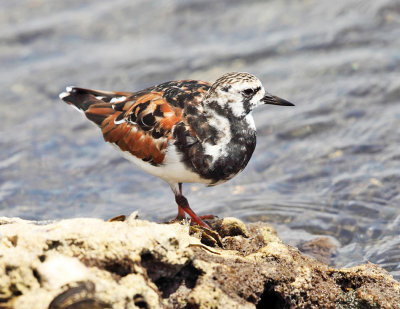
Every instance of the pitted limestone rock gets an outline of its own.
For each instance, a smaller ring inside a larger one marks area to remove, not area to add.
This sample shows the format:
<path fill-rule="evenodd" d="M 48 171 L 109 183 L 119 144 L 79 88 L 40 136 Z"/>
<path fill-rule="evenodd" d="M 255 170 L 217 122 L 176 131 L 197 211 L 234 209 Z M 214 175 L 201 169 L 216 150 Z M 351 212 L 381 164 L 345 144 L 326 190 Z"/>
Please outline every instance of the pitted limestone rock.
<path fill-rule="evenodd" d="M 59 308 L 144 308 L 348 308 L 399 308 L 400 298 L 400 285 L 384 270 L 373 264 L 367 264 L 347 269 L 335 269 L 302 254 L 296 248 L 285 245 L 279 238 L 273 228 L 263 223 L 244 224 L 236 219 L 220 220 L 220 231 L 224 231 L 220 246 L 211 247 L 204 245 L 199 238 L 189 235 L 189 226 L 177 224 L 159 224 L 138 220 L 134 213 L 127 220 L 107 222 L 97 219 L 72 219 L 49 223 L 38 223 L 11 218 L 0 218 L 0 305 L 6 308 Z M 240 234 L 236 227 L 242 227 Z"/>

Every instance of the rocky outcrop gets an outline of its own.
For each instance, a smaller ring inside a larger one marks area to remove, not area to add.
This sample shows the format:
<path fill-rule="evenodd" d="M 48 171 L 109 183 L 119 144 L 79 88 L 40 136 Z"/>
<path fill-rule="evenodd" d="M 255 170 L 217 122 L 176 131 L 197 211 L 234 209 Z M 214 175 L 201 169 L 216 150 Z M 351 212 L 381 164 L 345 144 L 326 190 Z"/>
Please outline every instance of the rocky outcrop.
<path fill-rule="evenodd" d="M 179 224 L 159 224 L 138 220 L 133 213 L 127 220 L 107 222 L 97 219 L 71 219 L 50 223 L 37 223 L 14 218 L 0 218 L 0 308 L 171 308 L 400 308 L 400 284 L 381 268 L 371 263 L 347 269 L 334 269 L 315 259 L 301 254 L 298 249 L 283 244 L 271 227 L 263 223 L 245 225 L 236 219 L 228 218 L 213 223 L 220 236 L 201 229 Z"/>

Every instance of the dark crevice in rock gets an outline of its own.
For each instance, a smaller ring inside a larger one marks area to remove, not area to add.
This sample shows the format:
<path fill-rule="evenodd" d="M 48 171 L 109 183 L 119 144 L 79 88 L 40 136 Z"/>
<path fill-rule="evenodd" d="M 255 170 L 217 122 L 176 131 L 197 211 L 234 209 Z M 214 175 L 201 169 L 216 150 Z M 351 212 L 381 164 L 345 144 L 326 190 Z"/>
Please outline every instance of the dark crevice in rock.
<path fill-rule="evenodd" d="M 177 274 L 182 267 L 182 265 L 169 264 L 163 261 L 163 257 L 155 253 L 151 253 L 145 250 L 141 255 L 141 265 L 146 269 L 148 277 L 154 282 L 155 282 L 161 278 L 171 277 Z"/>
<path fill-rule="evenodd" d="M 6 265 L 5 270 L 5 274 L 8 275 L 14 270 L 18 268 L 17 267 L 9 265 Z"/>
<path fill-rule="evenodd" d="M 36 268 L 33 268 L 32 271 L 33 275 L 37 280 L 40 285 L 41 283 L 41 277 L 39 273 Z"/>
<path fill-rule="evenodd" d="M 21 296 L 23 294 L 18 288 L 16 284 L 13 283 L 9 285 L 8 289 L 11 293 L 11 295 L 7 295 L 6 297 L 0 297 L 0 303 L 6 303 L 15 297 Z M 8 307 L 4 307 L 0 305 L 0 308 L 10 308 Z"/>
<path fill-rule="evenodd" d="M 83 240 L 79 240 L 71 238 L 67 238 L 69 239 L 66 239 L 66 241 L 69 247 L 70 246 L 75 246 L 80 248 L 84 246 L 85 242 Z"/>
<path fill-rule="evenodd" d="M 361 278 L 352 278 L 352 279 L 344 277 L 339 277 L 341 278 L 336 278 L 336 282 L 342 290 L 344 292 L 348 292 L 349 290 L 353 290 L 357 289 L 363 285 Z"/>
<path fill-rule="evenodd" d="M 264 291 L 260 297 L 260 299 L 256 306 L 257 309 L 262 309 L 266 308 L 273 309 L 280 309 L 289 308 L 285 301 L 279 293 L 275 292 L 274 287 L 274 286 L 270 284 L 266 284 L 265 287 Z"/>
<path fill-rule="evenodd" d="M 105 264 L 104 269 L 108 271 L 121 277 L 124 277 L 133 272 L 132 265 L 128 263 L 127 264 L 125 260 L 119 261 L 121 260 L 116 260 L 118 261 L 112 261 L 109 263 Z"/>
<path fill-rule="evenodd" d="M 199 309 L 200 307 L 200 305 L 196 304 L 189 303 L 183 308 L 186 309 Z"/>
<path fill-rule="evenodd" d="M 47 244 L 47 250 L 52 250 L 57 248 L 62 245 L 62 244 L 63 243 L 58 240 L 49 240 L 45 243 Z"/>
<path fill-rule="evenodd" d="M 337 273 L 333 273 L 333 278 L 338 286 L 340 287 L 342 291 L 346 293 L 352 290 L 355 290 L 361 287 L 365 283 L 362 278 L 356 276 L 354 277 L 347 276 L 344 274 Z"/>
<path fill-rule="evenodd" d="M 155 283 L 159 289 L 162 294 L 162 298 L 168 298 L 172 294 L 177 291 L 179 287 L 183 285 L 189 289 L 193 289 L 195 286 L 198 278 L 201 274 L 201 271 L 197 270 L 190 262 L 189 264 L 183 267 L 175 276 L 171 277 L 163 277 L 155 281 Z"/>
<path fill-rule="evenodd" d="M 118 279 L 126 276 L 133 273 L 136 273 L 135 266 L 133 261 L 127 257 L 126 258 L 105 260 L 89 259 L 82 260 L 80 261 L 89 267 L 96 267 L 107 271 L 114 275 Z"/>
<path fill-rule="evenodd" d="M 146 269 L 148 277 L 156 284 L 163 298 L 167 298 L 178 290 L 182 286 L 192 290 L 195 287 L 198 277 L 203 273 L 195 268 L 191 262 L 184 266 L 180 265 L 173 265 L 162 262 L 157 257 L 147 251 L 141 255 L 141 264 Z"/>
<path fill-rule="evenodd" d="M 12 293 L 12 295 L 13 297 L 22 295 L 22 293 L 18 288 L 16 284 L 11 284 L 9 288 L 9 289 Z"/>

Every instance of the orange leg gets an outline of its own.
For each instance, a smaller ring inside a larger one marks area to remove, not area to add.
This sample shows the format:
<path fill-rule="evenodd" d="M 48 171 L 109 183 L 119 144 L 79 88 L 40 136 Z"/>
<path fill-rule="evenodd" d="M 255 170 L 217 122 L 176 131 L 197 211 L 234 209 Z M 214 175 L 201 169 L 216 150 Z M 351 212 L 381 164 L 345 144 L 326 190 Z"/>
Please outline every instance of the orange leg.
<path fill-rule="evenodd" d="M 196 222 L 199 225 L 207 228 L 210 229 L 209 225 L 202 221 L 201 217 L 197 216 L 193 210 L 191 209 L 187 200 L 182 194 L 182 185 L 183 184 L 179 183 L 179 195 L 176 194 L 175 197 L 176 202 L 178 205 L 178 213 L 177 218 L 185 217 L 185 212 L 191 217 L 192 221 Z M 204 216 L 207 217 L 209 216 Z"/>
<path fill-rule="evenodd" d="M 180 221 L 186 219 L 185 212 L 183 208 L 178 204 L 178 213 L 175 219 L 171 221 Z M 183 184 L 179 183 L 179 194 L 182 195 L 182 185 Z M 175 195 L 176 197 L 176 194 Z"/>
<path fill-rule="evenodd" d="M 183 208 L 178 204 L 178 213 L 176 217 L 173 221 L 180 221 L 186 219 L 185 212 Z"/>
<path fill-rule="evenodd" d="M 211 220 L 216 218 L 214 215 L 210 214 L 201 216 L 198 217 L 202 220 L 206 220 L 209 219 Z"/>

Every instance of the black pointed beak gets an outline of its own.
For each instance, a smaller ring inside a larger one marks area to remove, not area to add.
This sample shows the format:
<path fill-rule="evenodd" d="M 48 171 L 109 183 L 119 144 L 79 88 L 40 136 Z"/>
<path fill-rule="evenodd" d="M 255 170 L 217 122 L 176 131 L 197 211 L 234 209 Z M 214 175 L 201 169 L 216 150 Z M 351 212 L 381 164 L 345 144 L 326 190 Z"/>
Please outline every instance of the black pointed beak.
<path fill-rule="evenodd" d="M 284 106 L 296 106 L 292 103 L 290 103 L 290 102 L 276 96 L 275 96 L 268 94 L 260 100 L 266 104 L 270 104 Z"/>

